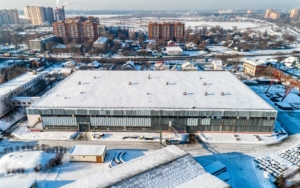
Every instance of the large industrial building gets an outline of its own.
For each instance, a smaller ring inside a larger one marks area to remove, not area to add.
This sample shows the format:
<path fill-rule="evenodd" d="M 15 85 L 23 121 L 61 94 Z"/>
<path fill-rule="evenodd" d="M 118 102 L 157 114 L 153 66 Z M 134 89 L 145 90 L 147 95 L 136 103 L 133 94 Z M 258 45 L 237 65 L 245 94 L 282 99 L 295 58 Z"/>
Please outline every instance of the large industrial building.
<path fill-rule="evenodd" d="M 33 126 L 41 121 L 45 130 L 60 130 L 65 129 L 69 130 L 90 131 L 148 131 L 169 130 L 169 124 L 178 131 L 187 132 L 205 131 L 210 132 L 272 132 L 278 112 L 229 72 L 212 71 L 208 72 L 180 72 L 166 71 L 162 72 L 132 71 L 77 71 L 43 96 L 27 109 L 29 125 Z"/>

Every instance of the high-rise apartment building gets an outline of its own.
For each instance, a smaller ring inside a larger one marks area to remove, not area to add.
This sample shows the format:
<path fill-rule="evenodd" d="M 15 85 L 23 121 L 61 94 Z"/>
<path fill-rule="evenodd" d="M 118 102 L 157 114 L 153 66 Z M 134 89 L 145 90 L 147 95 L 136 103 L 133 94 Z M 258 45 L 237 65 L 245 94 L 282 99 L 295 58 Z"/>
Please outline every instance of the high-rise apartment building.
<path fill-rule="evenodd" d="M 82 22 L 79 20 L 74 20 L 71 22 L 60 21 L 53 23 L 53 30 L 54 34 L 58 37 L 65 38 L 72 40 L 74 40 L 80 42 L 82 41 L 92 39 L 90 40 L 95 40 L 99 37 L 98 32 L 98 27 L 97 29 L 98 24 L 94 22 L 89 21 Z"/>
<path fill-rule="evenodd" d="M 48 7 L 47 7 L 29 6 L 25 6 L 27 7 L 24 7 L 24 11 L 25 17 L 27 21 L 27 23 L 35 25 L 41 25 L 47 22 L 50 24 L 52 24 L 54 20 L 53 9 L 54 8 Z"/>
<path fill-rule="evenodd" d="M 185 28 L 185 24 L 180 22 L 176 22 L 170 23 L 165 22 L 161 24 L 159 23 L 149 23 L 148 26 L 148 34 L 149 39 L 157 39 L 170 40 L 174 38 L 174 37 L 178 40 L 182 40 L 184 37 Z"/>
<path fill-rule="evenodd" d="M 62 21 L 66 20 L 65 14 L 65 10 L 63 5 L 61 8 L 56 8 L 55 11 L 55 15 L 56 21 Z"/>
<path fill-rule="evenodd" d="M 296 9 L 292 9 L 290 13 L 290 18 L 295 19 L 297 19 L 299 16 L 299 9 L 295 8 Z"/>
<path fill-rule="evenodd" d="M 0 25 L 4 25 L 5 23 L 5 25 L 14 24 L 20 24 L 19 15 L 17 10 L 16 9 L 12 9 L 8 10 L 4 9 L 5 10 L 0 10 Z"/>
<path fill-rule="evenodd" d="M 273 9 L 267 9 L 266 11 L 265 18 L 269 18 L 271 13 L 274 12 Z"/>

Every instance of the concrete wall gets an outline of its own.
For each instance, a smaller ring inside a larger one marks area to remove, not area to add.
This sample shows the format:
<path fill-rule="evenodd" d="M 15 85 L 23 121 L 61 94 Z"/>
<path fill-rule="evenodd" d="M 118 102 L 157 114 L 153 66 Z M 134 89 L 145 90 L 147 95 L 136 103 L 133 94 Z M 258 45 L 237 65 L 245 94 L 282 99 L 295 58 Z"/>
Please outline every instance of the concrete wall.
<path fill-rule="evenodd" d="M 28 121 L 28 126 L 31 127 L 35 126 L 39 121 L 40 119 L 41 121 L 41 116 L 39 115 L 27 115 Z"/>
<path fill-rule="evenodd" d="M 96 163 L 97 161 L 97 156 L 85 156 L 81 155 L 83 156 L 79 155 L 81 156 L 77 155 L 70 155 L 70 161 L 73 162 L 94 162 Z M 103 164 L 104 161 L 105 152 L 103 156 L 99 156 L 98 157 L 102 157 L 101 158 Z"/>

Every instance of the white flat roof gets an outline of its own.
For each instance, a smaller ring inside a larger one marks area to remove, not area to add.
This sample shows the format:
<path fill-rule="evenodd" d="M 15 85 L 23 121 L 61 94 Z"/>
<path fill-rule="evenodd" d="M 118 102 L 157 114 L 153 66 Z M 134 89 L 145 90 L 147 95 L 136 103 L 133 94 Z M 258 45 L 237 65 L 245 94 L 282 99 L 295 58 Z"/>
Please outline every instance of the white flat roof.
<path fill-rule="evenodd" d="M 166 51 L 182 51 L 180 52 L 184 51 L 178 46 L 167 46 L 166 49 Z"/>
<path fill-rule="evenodd" d="M 263 62 L 251 60 L 245 60 L 244 63 L 248 63 L 255 66 L 259 66 L 265 64 Z"/>
<path fill-rule="evenodd" d="M 37 77 L 43 73 L 38 73 L 35 75 L 34 76 L 31 72 L 27 72 L 7 82 L 1 85 L 0 86 L 0 96 L 1 96 L 5 95 L 11 91 L 12 91 L 23 85 L 28 83 L 29 82 L 33 79 Z"/>
<path fill-rule="evenodd" d="M 196 106 L 195 110 L 222 109 L 228 110 L 233 109 L 261 110 L 276 111 L 272 107 L 255 93 L 247 86 L 227 71 L 192 72 L 168 71 L 77 71 L 43 96 L 29 108 L 40 108 L 53 109 L 57 108 L 74 109 L 129 109 L 133 110 L 140 109 L 149 109 L 147 110 L 160 109 L 170 110 L 177 109 L 192 109 Z M 149 74 L 152 79 L 147 79 Z M 224 97 L 220 94 L 224 91 Z M 165 85 L 167 81 L 170 85 Z M 203 94 L 207 92 L 207 97 Z M 81 81 L 81 85 L 77 84 Z M 186 91 L 186 95 L 182 94 Z"/>
<path fill-rule="evenodd" d="M 106 147 L 105 145 L 75 145 L 70 151 L 70 155 L 79 156 L 77 155 L 94 156 L 100 156 L 104 154 Z"/>

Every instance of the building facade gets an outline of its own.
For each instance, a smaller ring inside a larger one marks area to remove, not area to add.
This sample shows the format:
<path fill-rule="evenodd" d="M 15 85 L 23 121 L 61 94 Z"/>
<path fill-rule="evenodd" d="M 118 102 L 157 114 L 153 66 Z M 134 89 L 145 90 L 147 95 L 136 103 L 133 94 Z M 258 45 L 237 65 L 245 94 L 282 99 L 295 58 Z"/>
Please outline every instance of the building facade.
<path fill-rule="evenodd" d="M 37 25 L 42 25 L 46 22 L 48 22 L 50 24 L 52 24 L 54 21 L 53 12 L 53 8 L 49 7 L 30 6 L 25 6 L 27 7 L 24 7 L 24 11 L 25 17 L 27 21 L 28 24 Z"/>
<path fill-rule="evenodd" d="M 46 49 L 46 44 L 50 42 L 55 42 L 56 40 L 56 36 L 54 35 L 49 35 L 51 36 L 46 36 L 32 40 L 29 41 L 29 48 L 32 49 L 33 49 L 41 51 L 45 51 Z"/>
<path fill-rule="evenodd" d="M 56 8 L 55 11 L 55 17 L 56 21 L 62 21 L 66 20 L 65 14 L 65 10 L 63 5 L 61 8 Z"/>
<path fill-rule="evenodd" d="M 180 22 L 174 22 L 172 23 L 168 22 L 158 23 L 154 22 L 156 23 L 149 23 L 148 26 L 148 35 L 149 39 L 153 39 L 172 40 L 175 36 L 176 40 L 184 40 L 185 24 Z"/>
<path fill-rule="evenodd" d="M 71 22 L 60 21 L 53 23 L 53 33 L 58 37 L 71 39 L 69 40 L 75 40 L 79 42 L 86 40 L 95 40 L 99 37 L 98 32 L 97 23 L 88 21 L 82 22 L 78 20 L 74 20 Z"/>
<path fill-rule="evenodd" d="M 20 24 L 19 15 L 17 10 L 16 9 L 12 9 L 8 10 L 4 9 L 2 10 L 0 10 L 0 25 L 5 25 L 16 24 Z"/>
<path fill-rule="evenodd" d="M 299 9 L 295 8 L 296 9 L 292 9 L 290 13 L 290 18 L 293 19 L 297 19 L 299 16 Z"/>
<path fill-rule="evenodd" d="M 255 61 L 250 60 L 246 60 L 243 64 L 244 68 L 244 72 L 249 75 L 255 77 L 259 76 L 263 76 L 265 73 L 265 71 L 267 68 L 263 63 Z"/>

